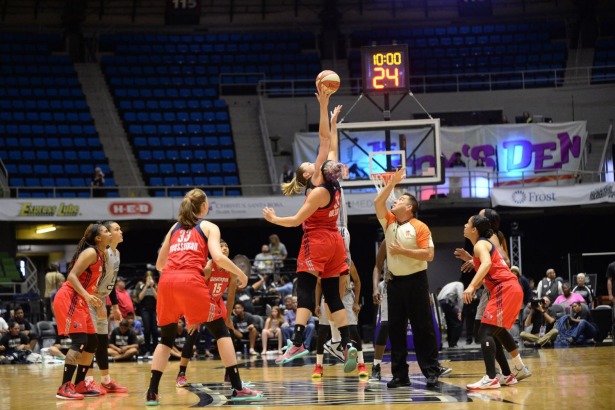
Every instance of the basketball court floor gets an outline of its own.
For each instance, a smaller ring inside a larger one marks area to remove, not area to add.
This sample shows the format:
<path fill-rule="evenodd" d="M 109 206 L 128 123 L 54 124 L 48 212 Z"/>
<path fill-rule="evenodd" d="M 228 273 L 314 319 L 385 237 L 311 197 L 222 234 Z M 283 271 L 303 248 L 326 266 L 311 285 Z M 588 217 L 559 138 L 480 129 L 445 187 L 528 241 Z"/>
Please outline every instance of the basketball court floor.
<path fill-rule="evenodd" d="M 253 388 L 264 391 L 265 398 L 259 401 L 234 403 L 227 400 L 231 393 L 229 385 L 223 382 L 224 367 L 219 359 L 192 360 L 188 369 L 188 378 L 192 385 L 187 388 L 176 388 L 174 383 L 180 362 L 169 362 L 160 387 L 161 408 L 178 409 L 206 407 L 220 407 L 276 409 L 288 408 L 299 409 L 327 408 L 334 405 L 336 409 L 446 409 L 593 409 L 615 409 L 615 345 L 605 342 L 601 346 L 563 349 L 522 349 L 522 357 L 534 375 L 513 386 L 477 392 L 467 392 L 465 385 L 479 380 L 485 373 L 479 345 L 458 349 L 446 349 L 441 352 L 440 359 L 442 364 L 453 369 L 452 373 L 440 379 L 439 387 L 427 388 L 413 355 L 409 356 L 412 387 L 387 389 L 386 383 L 391 377 L 388 354 L 384 359 L 382 382 L 372 382 L 359 379 L 356 372 L 345 374 L 340 363 L 325 358 L 324 378 L 317 382 L 311 380 L 311 373 L 315 363 L 315 355 L 311 355 L 282 366 L 274 364 L 275 355 L 239 359 L 239 364 L 242 380 L 253 383 Z M 129 387 L 130 393 L 114 394 L 77 401 L 56 400 L 55 393 L 62 378 L 62 364 L 0 365 L 0 409 L 64 410 L 83 409 L 115 410 L 122 409 L 144 409 L 144 395 L 148 385 L 150 364 L 146 362 L 111 363 L 111 375 L 121 384 Z M 371 363 L 372 353 L 366 352 L 366 362 Z M 98 382 L 98 371 L 94 370 Z"/>

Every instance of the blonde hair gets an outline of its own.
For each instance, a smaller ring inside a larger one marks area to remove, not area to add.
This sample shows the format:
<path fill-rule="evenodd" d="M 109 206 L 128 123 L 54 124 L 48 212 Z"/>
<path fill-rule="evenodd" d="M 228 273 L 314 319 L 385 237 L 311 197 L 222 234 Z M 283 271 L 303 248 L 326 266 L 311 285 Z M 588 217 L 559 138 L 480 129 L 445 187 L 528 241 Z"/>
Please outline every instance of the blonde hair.
<path fill-rule="evenodd" d="M 204 191 L 200 189 L 193 189 L 185 195 L 180 205 L 178 217 L 178 221 L 183 228 L 191 228 L 196 226 L 201 208 L 202 205 L 207 202 L 207 197 Z"/>
<path fill-rule="evenodd" d="M 295 170 L 294 177 L 290 182 L 281 184 L 281 188 L 282 192 L 285 196 L 289 196 L 300 193 L 306 189 L 307 185 L 307 179 L 303 175 L 305 171 L 302 164 Z"/>

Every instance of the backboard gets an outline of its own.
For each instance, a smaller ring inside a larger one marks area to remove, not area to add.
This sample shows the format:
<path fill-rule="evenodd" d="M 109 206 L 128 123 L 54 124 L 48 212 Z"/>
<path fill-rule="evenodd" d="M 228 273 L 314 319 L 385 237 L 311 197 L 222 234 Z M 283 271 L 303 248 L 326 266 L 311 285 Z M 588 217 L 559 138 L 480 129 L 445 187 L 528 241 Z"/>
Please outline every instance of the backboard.
<path fill-rule="evenodd" d="M 406 177 L 399 185 L 435 185 L 443 183 L 444 177 L 443 163 L 441 159 L 440 124 L 439 119 L 343 123 L 338 124 L 339 145 L 340 161 L 348 166 L 349 173 L 348 178 L 342 181 L 342 187 L 361 188 L 374 187 L 370 176 L 374 174 L 393 171 L 401 166 L 406 166 Z"/>

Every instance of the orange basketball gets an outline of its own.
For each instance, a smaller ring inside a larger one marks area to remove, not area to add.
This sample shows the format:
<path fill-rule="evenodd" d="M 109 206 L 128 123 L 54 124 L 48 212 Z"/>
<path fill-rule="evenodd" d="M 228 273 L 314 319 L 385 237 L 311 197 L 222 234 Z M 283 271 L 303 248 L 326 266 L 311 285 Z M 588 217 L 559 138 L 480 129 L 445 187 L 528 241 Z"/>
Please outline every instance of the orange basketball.
<path fill-rule="evenodd" d="M 320 91 L 321 87 L 327 94 L 333 94 L 339 89 L 340 85 L 340 78 L 337 73 L 331 70 L 323 70 L 316 78 L 316 86 Z"/>

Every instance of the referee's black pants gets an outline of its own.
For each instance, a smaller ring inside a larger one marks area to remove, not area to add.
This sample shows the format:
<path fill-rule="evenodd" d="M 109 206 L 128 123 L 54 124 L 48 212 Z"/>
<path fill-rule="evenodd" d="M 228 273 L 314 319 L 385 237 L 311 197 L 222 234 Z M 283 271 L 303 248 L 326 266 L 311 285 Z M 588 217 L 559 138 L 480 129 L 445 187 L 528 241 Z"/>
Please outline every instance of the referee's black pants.
<path fill-rule="evenodd" d="M 391 367 L 393 377 L 404 379 L 408 378 L 407 349 L 407 324 L 409 319 L 412 328 L 417 362 L 424 376 L 439 376 L 438 348 L 429 297 L 429 290 L 426 270 L 406 276 L 393 276 L 388 285 L 389 327 L 389 337 L 391 345 Z"/>

